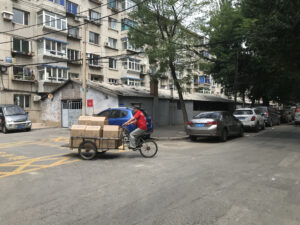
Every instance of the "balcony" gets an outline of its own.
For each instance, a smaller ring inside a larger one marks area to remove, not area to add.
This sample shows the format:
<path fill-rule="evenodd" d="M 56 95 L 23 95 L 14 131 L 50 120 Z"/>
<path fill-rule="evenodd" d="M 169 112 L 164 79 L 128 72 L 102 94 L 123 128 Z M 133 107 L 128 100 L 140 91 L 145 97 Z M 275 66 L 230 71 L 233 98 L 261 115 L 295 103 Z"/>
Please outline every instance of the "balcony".
<path fill-rule="evenodd" d="M 14 66 L 13 69 L 13 81 L 19 81 L 32 82 L 36 82 L 36 80 L 33 71 L 29 69 L 31 68 L 25 67 Z"/>
<path fill-rule="evenodd" d="M 24 52 L 12 50 L 12 56 L 14 57 L 18 56 L 29 57 L 33 57 L 34 56 L 34 52 Z"/>

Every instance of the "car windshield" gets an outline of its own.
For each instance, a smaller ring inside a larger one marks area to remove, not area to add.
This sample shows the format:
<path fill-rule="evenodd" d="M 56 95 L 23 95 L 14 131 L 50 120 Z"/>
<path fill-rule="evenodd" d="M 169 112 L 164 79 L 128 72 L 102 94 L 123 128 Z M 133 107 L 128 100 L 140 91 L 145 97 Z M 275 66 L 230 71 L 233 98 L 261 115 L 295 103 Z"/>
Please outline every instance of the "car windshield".
<path fill-rule="evenodd" d="M 24 110 L 20 107 L 16 106 L 12 106 L 10 107 L 5 107 L 4 110 L 4 115 L 8 116 L 17 115 L 24 115 L 26 114 Z"/>
<path fill-rule="evenodd" d="M 196 119 L 205 118 L 216 119 L 220 117 L 220 113 L 216 112 L 209 112 L 205 113 L 201 113 L 193 117 Z"/>
<path fill-rule="evenodd" d="M 236 112 L 235 110 L 233 114 L 236 115 L 252 115 L 253 113 L 253 111 L 251 110 L 236 110 Z"/>

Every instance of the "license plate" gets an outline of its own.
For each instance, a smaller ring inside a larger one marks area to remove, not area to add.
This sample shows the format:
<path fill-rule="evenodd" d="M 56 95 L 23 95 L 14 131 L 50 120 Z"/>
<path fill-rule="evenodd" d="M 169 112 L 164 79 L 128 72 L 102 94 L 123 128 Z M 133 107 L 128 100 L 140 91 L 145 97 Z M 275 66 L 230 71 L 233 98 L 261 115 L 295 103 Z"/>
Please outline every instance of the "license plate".
<path fill-rule="evenodd" d="M 244 117 L 240 117 L 237 119 L 241 120 L 245 120 L 245 118 Z"/>
<path fill-rule="evenodd" d="M 19 124 L 18 129 L 24 129 L 26 127 L 24 125 L 20 125 Z"/>
<path fill-rule="evenodd" d="M 196 126 L 194 127 L 205 127 L 205 124 L 203 123 L 199 123 L 194 125 Z"/>

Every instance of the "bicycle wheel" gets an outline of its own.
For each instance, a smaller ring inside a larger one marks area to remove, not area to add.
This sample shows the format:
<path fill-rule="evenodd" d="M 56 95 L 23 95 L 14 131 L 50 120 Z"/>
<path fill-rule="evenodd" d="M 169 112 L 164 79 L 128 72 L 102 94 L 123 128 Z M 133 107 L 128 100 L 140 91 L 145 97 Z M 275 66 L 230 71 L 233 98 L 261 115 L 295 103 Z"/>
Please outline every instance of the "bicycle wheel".
<path fill-rule="evenodd" d="M 150 158 L 154 157 L 157 153 L 158 149 L 156 142 L 152 140 L 147 140 L 143 141 L 140 149 L 139 150 L 141 155 L 146 158 Z"/>
<path fill-rule="evenodd" d="M 96 156 L 97 152 L 97 148 L 95 144 L 96 143 L 94 143 L 90 141 L 85 141 L 81 143 L 78 149 L 78 152 L 81 157 L 86 160 L 90 160 L 94 158 Z"/>

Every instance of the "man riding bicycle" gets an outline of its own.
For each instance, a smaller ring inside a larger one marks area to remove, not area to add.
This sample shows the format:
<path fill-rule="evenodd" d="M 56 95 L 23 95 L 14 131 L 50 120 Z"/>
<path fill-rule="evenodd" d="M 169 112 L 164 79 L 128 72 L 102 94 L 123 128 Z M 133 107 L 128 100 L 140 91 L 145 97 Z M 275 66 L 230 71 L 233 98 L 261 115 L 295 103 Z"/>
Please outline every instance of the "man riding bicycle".
<path fill-rule="evenodd" d="M 125 123 L 122 125 L 125 126 L 132 124 L 136 124 L 137 128 L 133 131 L 130 133 L 129 138 L 130 141 L 129 146 L 130 149 L 136 149 L 136 141 L 138 137 L 142 135 L 147 131 L 147 127 L 146 118 L 144 114 L 138 107 L 134 107 L 133 111 L 134 115 L 134 116 Z"/>

